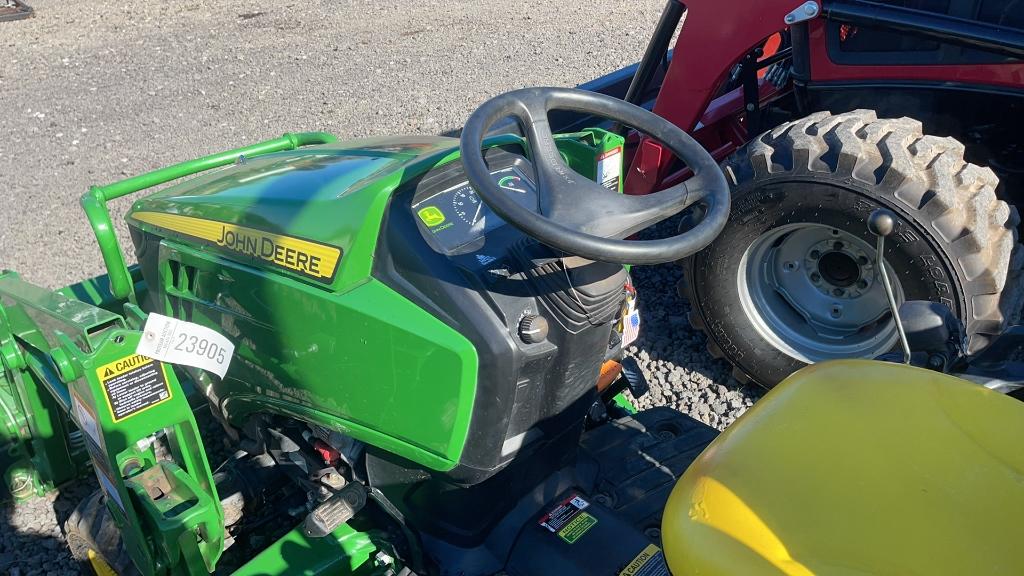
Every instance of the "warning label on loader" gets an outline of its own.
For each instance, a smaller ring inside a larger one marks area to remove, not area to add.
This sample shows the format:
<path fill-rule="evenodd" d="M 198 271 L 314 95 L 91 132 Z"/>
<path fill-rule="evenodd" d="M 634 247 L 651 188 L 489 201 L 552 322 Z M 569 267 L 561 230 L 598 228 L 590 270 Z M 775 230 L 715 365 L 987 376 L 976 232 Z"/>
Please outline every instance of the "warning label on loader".
<path fill-rule="evenodd" d="M 102 384 L 114 421 L 117 422 L 170 399 L 171 393 L 161 363 L 140 354 L 135 354 L 97 368 L 97 374 Z"/>
<path fill-rule="evenodd" d="M 76 394 L 72 391 L 71 396 L 75 417 L 80 429 L 92 440 L 96 447 L 102 447 L 104 446 L 95 415 Z"/>

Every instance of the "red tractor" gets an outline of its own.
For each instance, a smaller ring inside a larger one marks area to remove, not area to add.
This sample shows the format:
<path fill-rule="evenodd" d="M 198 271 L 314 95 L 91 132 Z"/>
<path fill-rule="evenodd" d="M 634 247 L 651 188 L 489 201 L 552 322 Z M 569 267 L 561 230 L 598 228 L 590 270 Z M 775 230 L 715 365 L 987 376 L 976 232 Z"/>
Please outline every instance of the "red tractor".
<path fill-rule="evenodd" d="M 710 352 L 733 363 L 737 377 L 770 387 L 805 364 L 834 358 L 875 357 L 895 348 L 899 336 L 875 269 L 874 243 L 863 222 L 875 208 L 888 208 L 898 215 L 897 229 L 883 256 L 899 300 L 928 300 L 946 305 L 965 325 L 967 352 L 981 351 L 1018 312 L 1024 287 L 1017 279 L 1024 257 L 1018 242 L 1019 217 L 1015 208 L 1024 189 L 1024 0 L 811 0 L 763 0 L 752 5 L 746 0 L 669 0 L 642 62 L 586 87 L 619 94 L 629 78 L 625 100 L 644 105 L 695 136 L 720 162 L 733 191 L 731 219 L 723 234 L 705 250 L 683 262 L 685 273 L 680 292 L 689 299 L 691 324 L 707 333 Z M 633 134 L 630 143 L 625 193 L 648 194 L 687 179 L 688 171 L 658 142 Z M 673 50 L 668 47 L 683 15 L 685 20 Z M 682 227 L 701 215 L 697 213 L 683 219 Z"/>

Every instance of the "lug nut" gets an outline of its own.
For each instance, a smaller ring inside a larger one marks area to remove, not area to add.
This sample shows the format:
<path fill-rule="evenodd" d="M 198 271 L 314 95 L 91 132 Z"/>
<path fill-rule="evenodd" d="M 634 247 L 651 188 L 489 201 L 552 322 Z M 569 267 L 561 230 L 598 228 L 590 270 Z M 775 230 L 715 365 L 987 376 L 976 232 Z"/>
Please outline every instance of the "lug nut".
<path fill-rule="evenodd" d="M 858 263 L 861 265 L 865 265 L 869 262 L 867 257 L 863 256 L 859 256 L 858 259 Z"/>
<path fill-rule="evenodd" d="M 811 280 L 816 283 L 820 281 L 821 279 L 820 275 L 819 274 L 815 272 L 810 275 Z"/>
<path fill-rule="evenodd" d="M 815 260 L 819 259 L 821 255 L 819 250 L 812 250 L 810 253 L 810 258 Z"/>
<path fill-rule="evenodd" d="M 833 295 L 839 297 L 839 296 L 843 296 L 844 292 L 843 290 L 839 288 L 835 288 L 833 291 Z"/>
<path fill-rule="evenodd" d="M 866 280 L 861 280 L 857 282 L 857 284 L 858 288 L 862 289 L 866 289 L 868 286 L 868 284 Z"/>
<path fill-rule="evenodd" d="M 838 251 L 838 250 L 842 250 L 844 248 L 844 244 L 841 242 L 836 242 L 833 244 L 833 248 Z"/>

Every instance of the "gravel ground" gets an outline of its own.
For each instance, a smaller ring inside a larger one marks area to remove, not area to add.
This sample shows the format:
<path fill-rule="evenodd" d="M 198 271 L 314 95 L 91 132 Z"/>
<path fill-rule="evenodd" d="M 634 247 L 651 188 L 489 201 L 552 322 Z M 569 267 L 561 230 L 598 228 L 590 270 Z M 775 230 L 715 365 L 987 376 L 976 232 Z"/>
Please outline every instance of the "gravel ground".
<path fill-rule="evenodd" d="M 317 0 L 271 3 L 246 0 L 151 2 L 37 0 L 35 19 L 0 25 L 0 208 L 0 267 L 16 269 L 31 281 L 55 287 L 101 271 L 101 260 L 77 200 L 93 184 L 102 184 L 182 160 L 279 135 L 287 131 L 328 130 L 342 138 L 409 133 L 439 133 L 458 128 L 476 105 L 501 92 L 529 85 L 576 85 L 639 60 L 664 0 L 567 2 L 519 1 L 514 2 L 426 0 L 411 3 L 394 0 Z"/>
<path fill-rule="evenodd" d="M 496 93 L 528 85 L 576 85 L 638 60 L 664 0 L 556 3 L 533 0 L 514 3 L 374 0 L 312 0 L 301 3 L 261 3 L 250 0 L 197 0 L 164 4 L 142 2 L 35 0 L 36 19 L 0 25 L 0 268 L 19 270 L 28 280 L 53 288 L 101 271 L 102 262 L 76 200 L 89 187 L 189 158 L 292 131 L 328 129 L 342 138 L 405 133 L 441 133 L 456 129 L 475 106 Z M 631 349 L 652 384 L 652 393 L 638 401 L 642 407 L 669 404 L 719 429 L 732 421 L 760 395 L 731 379 L 727 365 L 706 355 L 704 336 L 691 330 L 674 290 L 680 271 L 673 266 L 635 268 L 643 322 L 641 337 Z M 88 481 L 55 495 L 0 509 L 0 574 L 19 576 L 76 573 L 58 529 L 75 502 L 93 489 Z"/>
<path fill-rule="evenodd" d="M 642 408 L 664 405 L 671 406 L 711 426 L 722 429 L 729 425 L 764 393 L 758 386 L 740 384 L 731 374 L 731 367 L 726 361 L 713 359 L 707 352 L 707 338 L 703 333 L 693 330 L 687 320 L 689 305 L 678 297 L 676 288 L 682 276 L 681 266 L 673 265 L 632 267 L 632 277 L 638 289 L 641 330 L 639 338 L 627 351 L 637 360 L 651 387 L 650 393 L 634 401 Z M 667 237 L 678 228 L 678 219 L 673 218 L 644 233 L 640 237 Z"/>

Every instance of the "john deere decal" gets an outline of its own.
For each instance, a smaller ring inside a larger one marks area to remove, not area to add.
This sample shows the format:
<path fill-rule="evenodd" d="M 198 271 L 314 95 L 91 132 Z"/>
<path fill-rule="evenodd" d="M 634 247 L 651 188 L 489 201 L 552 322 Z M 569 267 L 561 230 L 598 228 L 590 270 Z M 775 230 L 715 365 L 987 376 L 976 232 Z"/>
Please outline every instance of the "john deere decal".
<path fill-rule="evenodd" d="M 322 282 L 331 282 L 342 254 L 340 248 L 302 239 L 267 232 L 238 225 L 186 216 L 149 212 L 138 212 L 133 214 L 134 219 L 213 244 L 226 250 L 270 263 L 276 266 Z"/>

